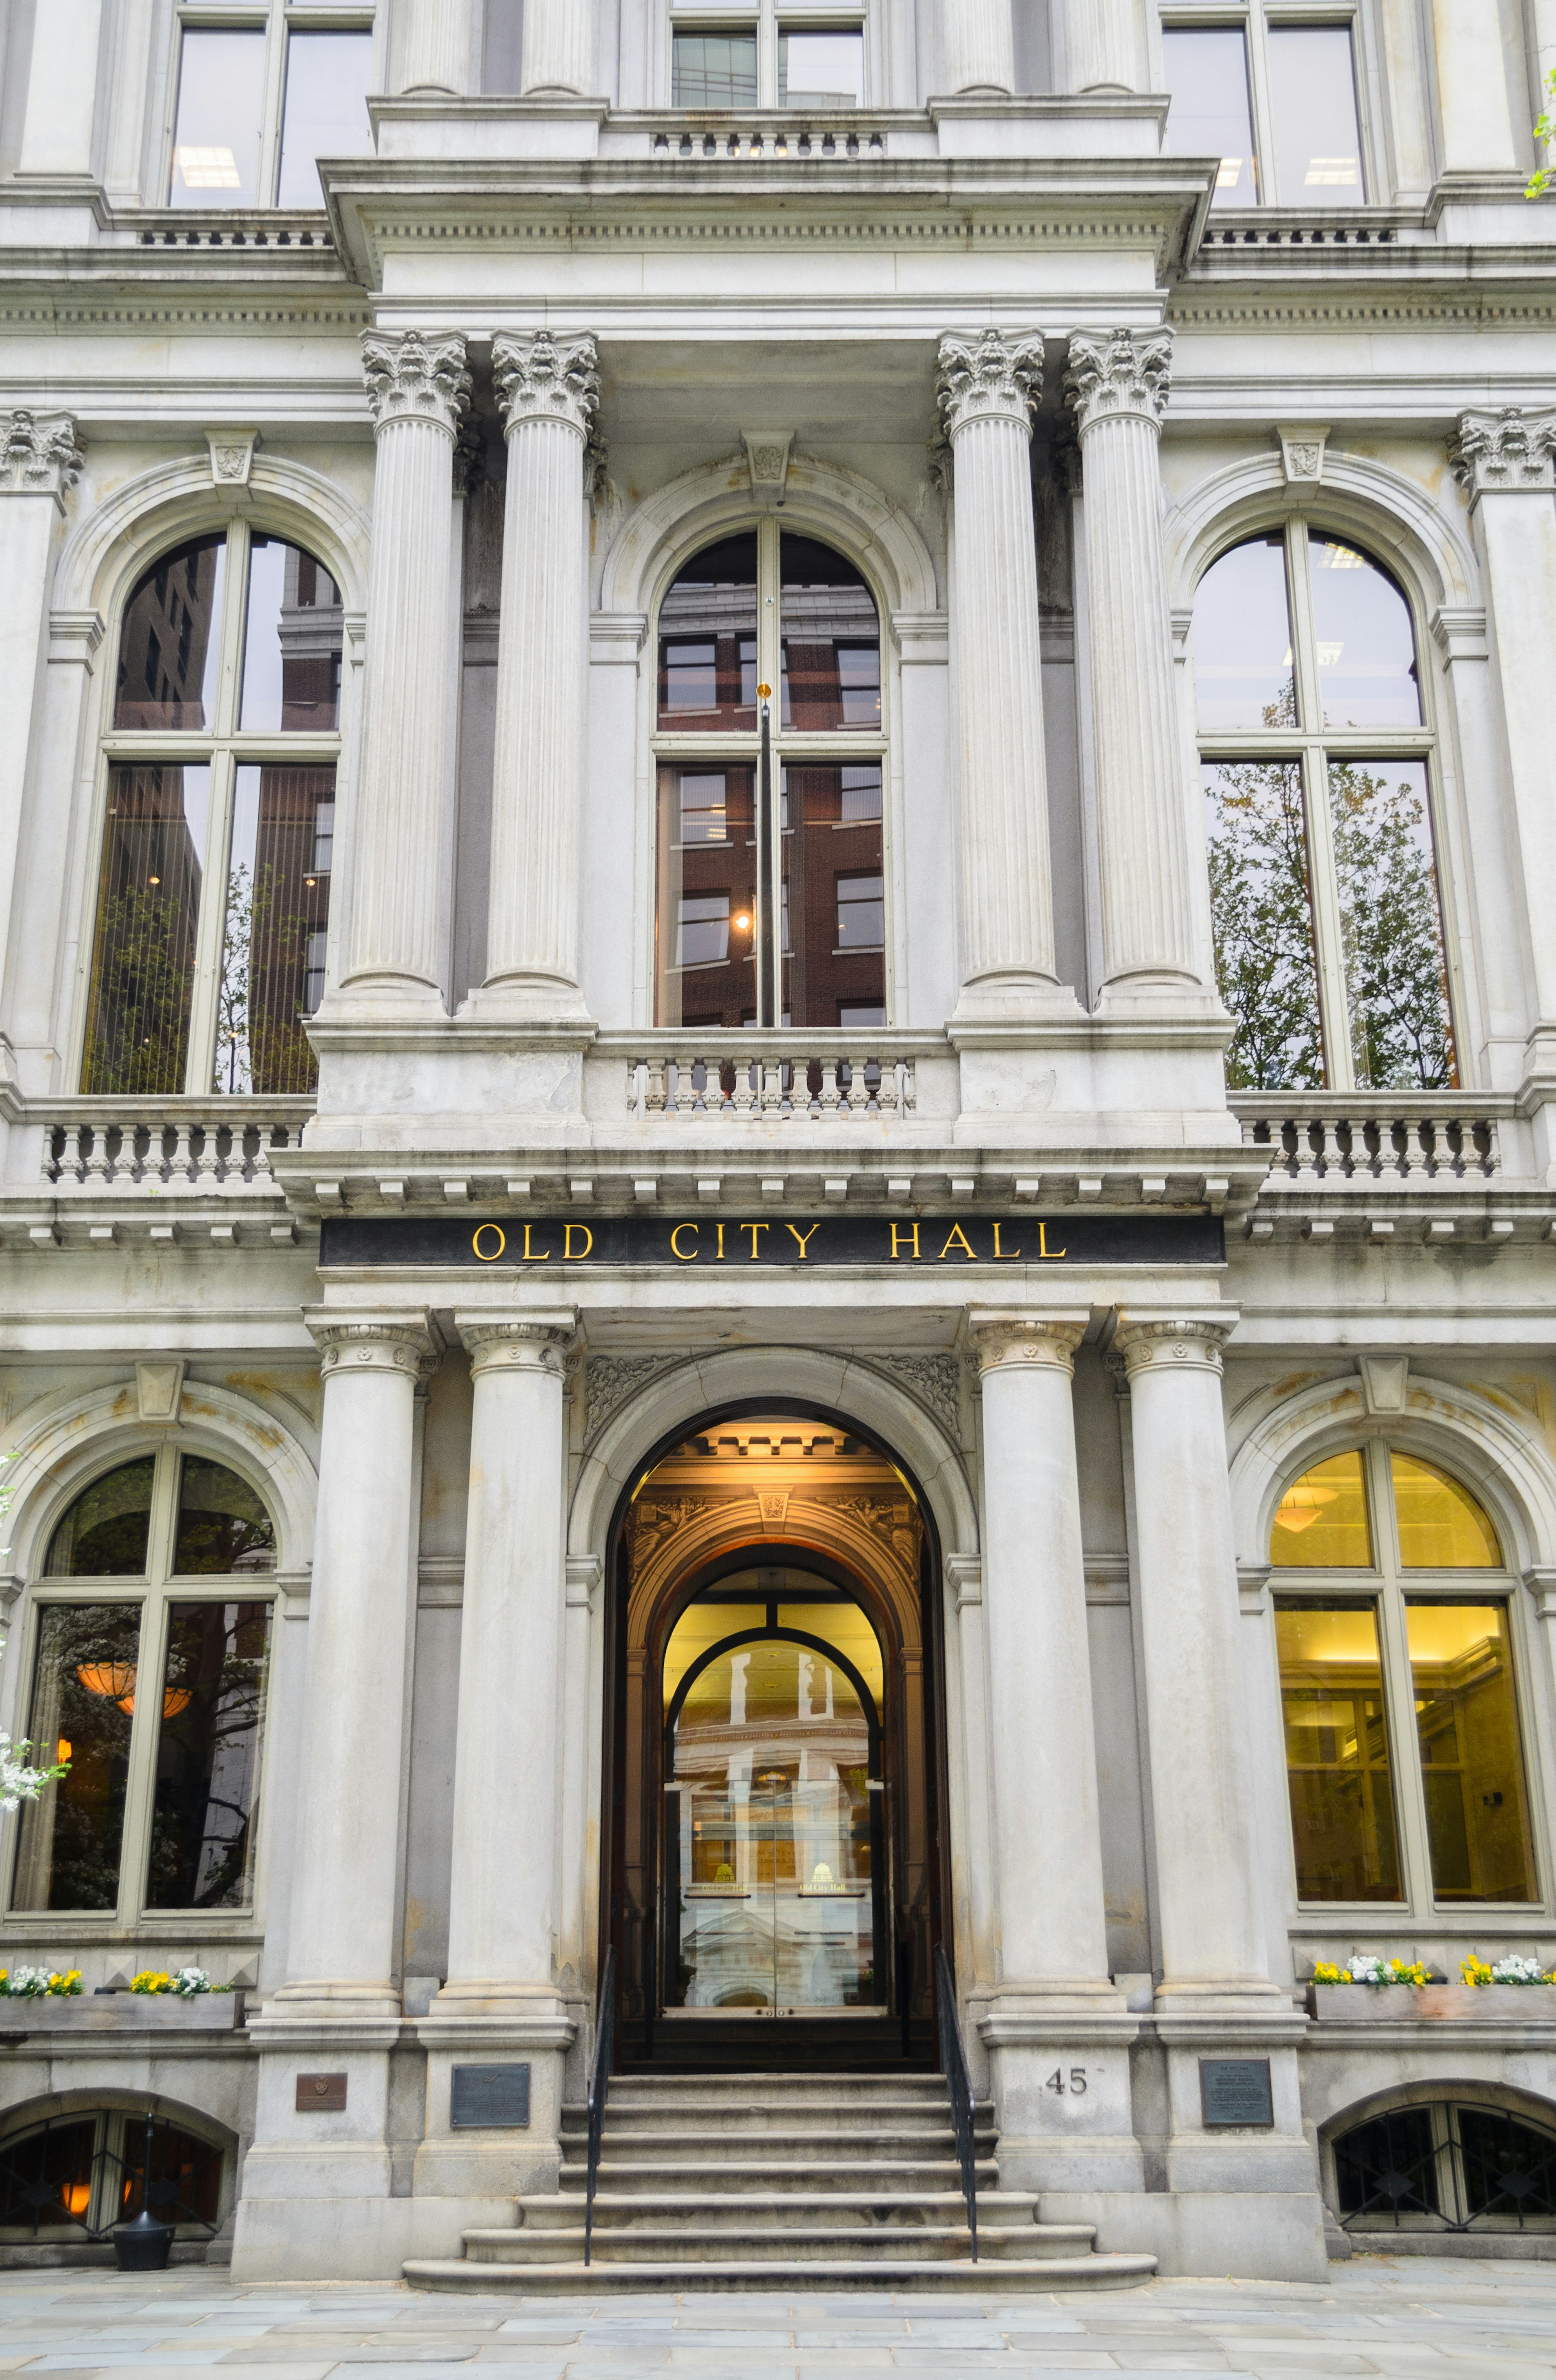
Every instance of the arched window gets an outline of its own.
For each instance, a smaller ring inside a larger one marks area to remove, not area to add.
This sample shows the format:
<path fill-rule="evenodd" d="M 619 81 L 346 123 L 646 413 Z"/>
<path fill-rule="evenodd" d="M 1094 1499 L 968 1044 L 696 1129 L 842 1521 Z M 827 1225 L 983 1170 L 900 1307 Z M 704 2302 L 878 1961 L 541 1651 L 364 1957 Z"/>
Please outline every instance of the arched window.
<path fill-rule="evenodd" d="M 1333 2142 L 1335 2193 L 1342 2223 L 1350 2230 L 1477 2231 L 1490 2233 L 1556 2229 L 1556 2124 L 1538 2122 L 1502 2107 L 1445 2096 L 1416 2106 L 1388 2109 L 1340 2133 Z"/>
<path fill-rule="evenodd" d="M 1494 1526 L 1474 1494 L 1441 1467 L 1374 1440 L 1319 1462 L 1287 1488 L 1275 1512 L 1270 1545 L 1298 1898 L 1304 1902 L 1389 1902 L 1426 1917 L 1435 1909 L 1474 1903 L 1533 1904 L 1538 1899 L 1515 1671 L 1517 1633 L 1511 1583 Z"/>
<path fill-rule="evenodd" d="M 139 2214 L 144 2204 L 162 2221 L 173 2224 L 180 2240 L 210 2239 L 224 2219 L 225 2155 L 218 2143 L 157 2112 L 150 2123 L 150 2183 L 146 2184 L 148 2124 L 144 2109 L 87 2107 L 24 2122 L 0 2139 L 0 2245 L 105 2239 L 115 2225 Z"/>
<path fill-rule="evenodd" d="M 113 723 L 105 741 L 106 799 L 80 1086 L 93 1094 L 307 1093 L 316 1078 L 303 1024 L 322 996 L 330 905 L 343 628 L 340 590 L 308 552 L 241 523 L 166 553 L 138 584 L 122 619 Z"/>
<path fill-rule="evenodd" d="M 833 549 L 768 521 L 704 550 L 681 570 L 660 605 L 657 700 L 658 856 L 656 905 L 656 1022 L 712 1027 L 785 1024 L 809 1028 L 875 1028 L 887 1023 L 881 638 L 875 601 L 859 572 Z M 762 762 L 763 710 L 770 712 L 770 758 Z M 763 703 L 761 686 L 778 688 L 776 703 Z"/>
<path fill-rule="evenodd" d="M 1225 552 L 1201 579 L 1194 613 L 1194 652 L 1218 983 L 1237 1027 L 1226 1062 L 1232 1088 L 1448 1088 L 1458 1079 L 1432 822 L 1432 739 L 1424 719 L 1412 616 L 1403 591 L 1374 560 L 1341 539 L 1297 523 Z"/>
<path fill-rule="evenodd" d="M 84 1488 L 55 1526 L 32 1605 L 29 1633 L 31 1687 L 27 1732 L 40 1766 L 67 1761 L 69 1773 L 22 1811 L 10 1900 L 12 1912 L 103 1912 L 131 1926 L 148 1911 L 228 1911 L 251 1905 L 272 1602 L 264 1584 L 275 1562 L 274 1525 L 248 1480 L 211 1457 L 169 1446 L 109 1470 Z"/>

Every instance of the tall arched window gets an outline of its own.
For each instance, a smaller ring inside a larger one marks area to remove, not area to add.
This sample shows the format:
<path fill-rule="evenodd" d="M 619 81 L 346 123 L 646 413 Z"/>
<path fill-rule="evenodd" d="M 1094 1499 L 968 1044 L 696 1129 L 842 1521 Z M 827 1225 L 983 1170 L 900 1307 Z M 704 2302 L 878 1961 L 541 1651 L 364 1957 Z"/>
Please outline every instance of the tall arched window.
<path fill-rule="evenodd" d="M 302 1021 L 317 1008 L 323 988 L 332 869 L 343 626 L 340 592 L 322 565 L 307 551 L 240 522 L 166 553 L 138 583 L 121 627 L 113 725 L 105 740 L 106 801 L 80 1079 L 83 1091 L 99 1094 L 307 1093 L 316 1075 Z"/>
<path fill-rule="evenodd" d="M 1218 980 L 1237 1028 L 1226 1062 L 1233 1088 L 1446 1089 L 1458 1082 L 1432 818 L 1433 739 L 1425 722 L 1412 619 L 1404 593 L 1379 564 L 1341 539 L 1298 523 L 1231 548 L 1204 575 L 1194 609 L 1194 652 Z"/>
<path fill-rule="evenodd" d="M 68 1774 L 23 1808 L 10 1892 L 11 1912 L 92 1912 L 132 1926 L 148 1912 L 225 1912 L 251 1905 L 275 1547 L 274 1522 L 254 1488 L 236 1471 L 206 1455 L 168 1445 L 104 1472 L 81 1491 L 55 1526 L 32 1599 L 29 1637 L 31 1687 L 26 1732 L 40 1766 L 68 1762 Z"/>
<path fill-rule="evenodd" d="M 875 601 L 860 573 L 833 548 L 767 521 L 704 550 L 682 569 L 660 604 L 655 750 L 657 762 L 656 1022 L 715 1027 L 782 1023 L 812 1029 L 881 1026 L 887 1022 L 883 791 L 885 765 L 881 631 Z M 770 709 L 771 766 L 764 783 L 760 737 L 763 708 Z M 779 690 L 764 706 L 760 687 Z"/>
<path fill-rule="evenodd" d="M 1447 1471 L 1414 1453 L 1376 1441 L 1327 1457 L 1287 1488 L 1274 1514 L 1270 1541 L 1298 1900 L 1315 1903 L 1392 1903 L 1420 1917 L 1464 1904 L 1531 1904 L 1539 1900 L 1516 1677 L 1517 1629 L 1513 1590 L 1495 1527 L 1477 1498 Z"/>

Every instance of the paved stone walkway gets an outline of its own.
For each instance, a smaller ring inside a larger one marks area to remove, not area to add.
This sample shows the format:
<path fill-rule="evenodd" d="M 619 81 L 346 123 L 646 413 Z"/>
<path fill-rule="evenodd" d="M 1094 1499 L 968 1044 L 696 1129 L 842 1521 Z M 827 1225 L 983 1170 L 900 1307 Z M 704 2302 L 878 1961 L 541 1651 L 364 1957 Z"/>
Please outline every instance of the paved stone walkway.
<path fill-rule="evenodd" d="M 426 2295 L 391 2287 L 239 2287 L 203 2268 L 138 2279 L 94 2270 L 0 2273 L 0 2373 L 167 2375 L 214 2366 L 251 2380 L 402 2380 L 407 2363 L 432 2380 L 495 2365 L 514 2380 L 637 2380 L 637 2375 L 697 2375 L 697 2380 L 866 2380 L 883 2373 L 1088 2375 L 1100 2373 L 1246 2374 L 1275 2380 L 1360 2374 L 1410 2380 L 1556 2380 L 1556 2263 L 1366 2257 L 1334 2267 L 1325 2286 L 1175 2279 L 1121 2293 L 928 2301 L 862 2293 L 841 2298 L 783 2295 L 615 2298 L 604 2303 Z"/>

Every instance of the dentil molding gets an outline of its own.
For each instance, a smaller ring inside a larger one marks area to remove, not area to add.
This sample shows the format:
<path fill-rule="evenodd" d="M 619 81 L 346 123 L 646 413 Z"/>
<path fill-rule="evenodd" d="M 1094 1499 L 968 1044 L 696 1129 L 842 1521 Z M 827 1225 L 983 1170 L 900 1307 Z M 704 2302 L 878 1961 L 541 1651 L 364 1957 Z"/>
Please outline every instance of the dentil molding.
<path fill-rule="evenodd" d="M 1490 492 L 1550 492 L 1556 484 L 1552 460 L 1556 443 L 1556 411 L 1527 414 L 1522 407 L 1509 405 L 1494 412 L 1467 411 L 1460 418 L 1457 433 L 1449 450 L 1449 465 L 1473 502 Z"/>
<path fill-rule="evenodd" d="M 1134 415 L 1159 426 L 1167 410 L 1173 334 L 1163 329 L 1153 331 L 1122 330 L 1098 334 L 1075 333 L 1069 343 L 1064 391 L 1081 436 L 1099 420 Z"/>
<path fill-rule="evenodd" d="M 466 342 L 456 333 L 429 336 L 411 331 L 396 335 L 370 332 L 362 334 L 361 343 L 370 409 L 377 430 L 402 419 L 422 420 L 435 425 L 454 438 L 470 401 L 471 379 L 466 365 Z"/>
<path fill-rule="evenodd" d="M 573 430 L 586 443 L 590 439 L 601 395 L 597 344 L 591 334 L 572 334 L 559 339 L 546 330 L 528 336 L 499 335 L 492 343 L 493 382 L 509 435 L 523 422 L 533 420 L 557 421 Z"/>
<path fill-rule="evenodd" d="M 65 413 L 41 415 L 20 408 L 0 415 L 0 494 L 51 495 L 60 501 L 80 474 L 84 459 L 75 419 Z"/>
<path fill-rule="evenodd" d="M 935 395 L 947 436 L 953 441 L 973 420 L 1002 419 L 1016 421 L 1026 435 L 1030 433 L 1032 408 L 1040 389 L 1045 350 L 1042 336 L 1035 332 L 1007 333 L 990 327 L 974 339 L 954 334 L 941 337 Z"/>

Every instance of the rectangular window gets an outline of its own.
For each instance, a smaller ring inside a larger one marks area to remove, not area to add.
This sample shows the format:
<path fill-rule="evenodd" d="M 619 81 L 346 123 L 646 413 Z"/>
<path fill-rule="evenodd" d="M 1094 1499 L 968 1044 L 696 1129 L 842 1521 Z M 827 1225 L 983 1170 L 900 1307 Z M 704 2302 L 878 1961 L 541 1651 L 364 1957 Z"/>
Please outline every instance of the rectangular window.
<path fill-rule="evenodd" d="M 838 877 L 836 886 L 837 946 L 843 953 L 881 950 L 884 942 L 884 880 L 878 876 Z"/>
<path fill-rule="evenodd" d="M 119 1867 L 140 1635 L 141 1609 L 135 1604 L 44 1604 L 40 1612 L 28 1735 L 40 1767 L 68 1761 L 69 1774 L 22 1807 L 12 1906 L 17 1911 L 114 1911 L 118 1903 Z"/>
<path fill-rule="evenodd" d="M 259 188 L 261 131 L 264 100 L 265 35 L 262 30 L 190 29 L 184 31 L 180 47 L 178 91 L 169 203 L 174 207 L 197 209 L 251 208 L 262 203 Z"/>
<path fill-rule="evenodd" d="M 755 771 L 749 764 L 730 761 L 717 765 L 662 763 L 659 769 L 658 877 L 656 891 L 656 1021 L 663 1026 L 688 1022 L 738 1027 L 752 1002 L 753 984 Z"/>
<path fill-rule="evenodd" d="M 197 927 L 210 807 L 211 767 L 131 764 L 111 767 L 82 1086 L 89 1094 L 175 1095 L 185 1090 Z"/>
<path fill-rule="evenodd" d="M 675 965 L 681 967 L 723 965 L 729 954 L 729 895 L 723 894 L 683 895 L 679 905 Z"/>
<path fill-rule="evenodd" d="M 276 204 L 283 208 L 319 209 L 323 203 L 316 160 L 371 153 L 372 139 L 366 106 L 371 67 L 371 33 L 364 30 L 293 31 L 287 40 L 285 103 Z"/>
<path fill-rule="evenodd" d="M 1371 1602 L 1278 1600 L 1275 1616 L 1298 1899 L 1305 1901 L 1398 1901 L 1402 1896 L 1377 1611 Z"/>
<path fill-rule="evenodd" d="M 663 644 L 662 709 L 672 713 L 715 710 L 718 707 L 717 643 L 710 642 Z"/>
<path fill-rule="evenodd" d="M 1166 84 L 1172 99 L 1165 140 L 1168 154 L 1221 158 L 1212 205 L 1250 206 L 1259 198 L 1253 135 L 1246 37 L 1241 28 L 1165 30 L 1162 38 Z"/>
<path fill-rule="evenodd" d="M 673 104 L 678 108 L 726 111 L 754 108 L 758 103 L 758 40 L 754 30 L 711 33 L 675 32 L 673 41 Z"/>
<path fill-rule="evenodd" d="M 1219 989 L 1237 1026 L 1226 1057 L 1226 1079 L 1231 1089 L 1321 1088 L 1324 1074 L 1301 767 L 1296 760 L 1252 760 L 1202 762 L 1212 920 Z"/>
<path fill-rule="evenodd" d="M 684 846 L 727 844 L 728 836 L 727 782 L 724 772 L 699 772 L 688 770 L 680 774 L 681 812 L 679 839 Z"/>
<path fill-rule="evenodd" d="M 321 808 L 334 809 L 334 765 L 242 764 L 237 769 L 219 997 L 214 1088 L 225 1093 L 306 1094 L 316 1086 L 316 1062 L 301 1021 L 310 1012 L 310 981 L 316 939 L 327 935 L 332 878 L 314 868 Z"/>
<path fill-rule="evenodd" d="M 840 826 L 880 825 L 882 818 L 882 771 L 880 763 L 844 768 L 840 772 Z"/>
<path fill-rule="evenodd" d="M 1289 207 L 1333 206 L 1365 200 L 1351 30 L 1345 25 L 1272 25 L 1268 32 L 1270 105 L 1272 109 L 1279 204 Z"/>
<path fill-rule="evenodd" d="M 190 1602 L 169 1606 L 167 1648 L 163 1685 L 146 1905 L 154 1909 L 226 1909 L 250 1906 L 253 1897 L 255 1835 L 271 1614 L 268 1602 Z"/>
<path fill-rule="evenodd" d="M 884 1027 L 886 1023 L 885 1009 L 881 1005 L 840 1002 L 838 1009 L 838 1026 L 844 1029 L 869 1029 Z"/>
<path fill-rule="evenodd" d="M 861 30 L 794 31 L 780 30 L 778 51 L 778 105 L 803 110 L 856 110 L 864 106 L 864 38 Z"/>
<path fill-rule="evenodd" d="M 1354 1075 L 1359 1088 L 1456 1088 L 1457 1074 L 1425 761 L 1396 759 L 1341 760 L 1330 756 L 1327 775 Z"/>
<path fill-rule="evenodd" d="M 837 656 L 843 725 L 879 729 L 881 714 L 880 643 L 873 642 L 865 646 L 840 646 Z"/>
<path fill-rule="evenodd" d="M 1406 1600 L 1406 1621 L 1434 1893 L 1439 1901 L 1529 1902 L 1537 1897 L 1506 1603 L 1501 1601 Z"/>

